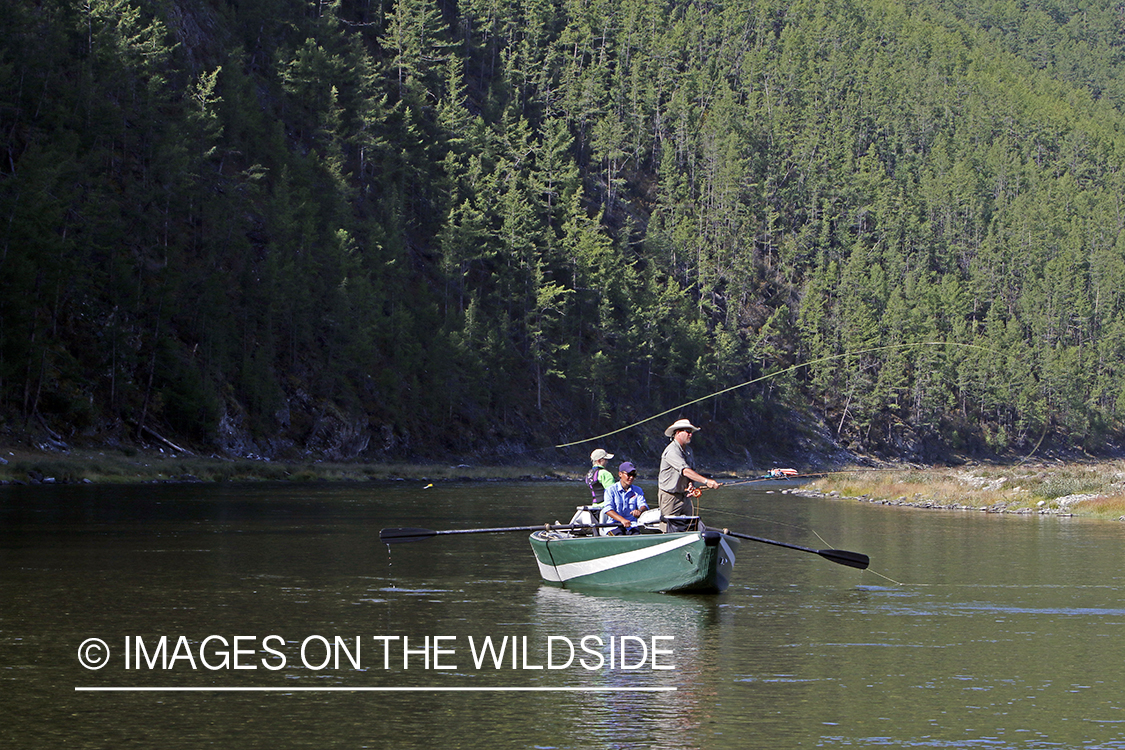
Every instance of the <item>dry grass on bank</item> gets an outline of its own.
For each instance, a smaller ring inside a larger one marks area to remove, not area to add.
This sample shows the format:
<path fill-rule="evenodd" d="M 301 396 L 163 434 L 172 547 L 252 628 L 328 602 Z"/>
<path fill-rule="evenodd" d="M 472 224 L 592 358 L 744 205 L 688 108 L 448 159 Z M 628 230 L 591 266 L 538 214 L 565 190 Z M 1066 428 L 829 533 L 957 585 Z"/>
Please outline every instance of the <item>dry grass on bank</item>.
<path fill-rule="evenodd" d="M 5 447 L 0 453 L 0 483 L 44 483 L 75 484 L 98 483 L 282 481 L 384 481 L 400 479 L 440 481 L 458 480 L 549 479 L 572 478 L 555 469 L 537 466 L 470 465 L 298 461 L 294 462 L 232 459 L 124 451 L 72 451 L 68 453 L 46 453 Z"/>
<path fill-rule="evenodd" d="M 0 447 L 0 483 L 105 483 L 286 481 L 387 481 L 401 479 L 434 481 L 545 480 L 577 479 L 571 468 L 532 465 L 367 463 L 273 462 L 107 449 L 50 453 L 14 447 Z M 1125 520 L 1125 460 L 1093 463 L 1002 465 L 918 468 L 866 469 L 833 473 L 803 487 L 821 493 L 912 506 L 986 509 L 993 512 L 1070 514 L 1087 517 Z"/>
<path fill-rule="evenodd" d="M 859 470 L 832 474 L 813 483 L 810 488 L 820 492 L 913 505 L 988 509 L 997 512 L 1070 513 L 1076 515 L 1115 519 L 1125 517 L 1125 461 L 1108 461 L 1099 463 L 1004 466 L 999 465 L 944 468 Z"/>

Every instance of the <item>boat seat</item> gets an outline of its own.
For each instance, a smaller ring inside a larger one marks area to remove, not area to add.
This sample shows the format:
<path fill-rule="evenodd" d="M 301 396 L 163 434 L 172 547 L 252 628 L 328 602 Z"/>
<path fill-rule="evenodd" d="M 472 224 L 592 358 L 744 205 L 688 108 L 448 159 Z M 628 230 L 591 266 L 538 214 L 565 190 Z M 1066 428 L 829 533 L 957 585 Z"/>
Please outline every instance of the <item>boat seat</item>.
<path fill-rule="evenodd" d="M 599 518 L 598 523 L 601 524 L 616 523 L 608 514 L 609 506 L 599 509 Z M 614 530 L 615 527 L 605 526 L 597 529 L 598 535 L 607 536 Z"/>
<path fill-rule="evenodd" d="M 636 522 L 642 529 L 641 533 L 662 533 L 659 526 L 661 515 L 659 508 L 652 508 L 642 513 Z"/>
<path fill-rule="evenodd" d="M 570 522 L 571 525 L 580 524 L 592 526 L 598 522 L 598 511 L 601 509 L 586 505 L 587 506 L 577 506 L 576 511 Z M 577 528 L 570 531 L 571 536 L 589 536 L 598 533 L 601 529 L 587 528 Z"/>
<path fill-rule="evenodd" d="M 699 515 L 692 515 L 690 516 L 667 516 L 662 519 L 666 522 L 671 522 L 668 526 L 676 525 L 681 531 L 695 531 L 700 530 L 701 524 Z"/>

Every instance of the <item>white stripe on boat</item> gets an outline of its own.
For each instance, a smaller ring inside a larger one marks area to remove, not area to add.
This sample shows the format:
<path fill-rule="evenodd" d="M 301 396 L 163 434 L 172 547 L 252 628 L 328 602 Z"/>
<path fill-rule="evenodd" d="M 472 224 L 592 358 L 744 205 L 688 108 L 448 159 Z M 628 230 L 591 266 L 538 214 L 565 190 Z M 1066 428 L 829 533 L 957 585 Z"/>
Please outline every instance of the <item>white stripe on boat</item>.
<path fill-rule="evenodd" d="M 545 564 L 537 559 L 542 577 L 547 581 L 561 582 L 588 575 L 605 571 L 658 556 L 698 541 L 700 537 L 698 534 L 689 534 L 679 538 L 640 549 L 599 558 L 554 566 Z"/>

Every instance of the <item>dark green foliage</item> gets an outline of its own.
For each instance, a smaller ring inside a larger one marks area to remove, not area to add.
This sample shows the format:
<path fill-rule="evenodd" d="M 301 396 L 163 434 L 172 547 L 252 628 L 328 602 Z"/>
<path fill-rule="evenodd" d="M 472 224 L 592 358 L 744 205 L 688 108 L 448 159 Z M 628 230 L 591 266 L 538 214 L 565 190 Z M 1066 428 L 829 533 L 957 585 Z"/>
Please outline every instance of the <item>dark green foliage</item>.
<path fill-rule="evenodd" d="M 1115 4 L 1014 4 L 973 0 L 691 3 L 642 0 L 469 2 L 169 2 L 16 0 L 0 13 L 0 415 L 12 421 L 42 420 L 63 434 L 153 430 L 197 444 L 324 447 L 335 434 L 337 455 L 362 450 L 442 454 L 494 445 L 536 447 L 599 433 L 751 380 L 756 383 L 689 408 L 731 452 L 795 445 L 776 436 L 811 411 L 845 444 L 926 458 L 935 446 L 998 451 L 1034 445 L 1046 434 L 1089 450 L 1120 435 L 1125 404 L 1125 278 L 1120 197 L 1125 193 L 1121 12 Z"/>

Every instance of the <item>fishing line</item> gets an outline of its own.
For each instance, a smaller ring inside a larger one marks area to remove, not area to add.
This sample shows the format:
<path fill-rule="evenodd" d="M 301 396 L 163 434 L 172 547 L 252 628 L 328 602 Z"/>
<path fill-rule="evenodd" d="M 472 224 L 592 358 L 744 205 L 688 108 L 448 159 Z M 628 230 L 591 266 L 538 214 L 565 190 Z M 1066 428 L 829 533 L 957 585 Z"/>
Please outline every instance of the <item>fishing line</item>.
<path fill-rule="evenodd" d="M 779 522 L 779 525 L 787 526 L 812 533 L 826 547 L 833 547 L 815 529 L 796 526 Z M 865 570 L 898 586 L 904 586 L 905 584 L 875 570 L 869 567 Z M 931 585 L 929 584 L 914 584 L 917 585 Z M 769 520 L 767 519 L 753 519 L 756 520 Z"/>
<path fill-rule="evenodd" d="M 834 546 L 829 543 L 814 529 L 787 523 L 773 519 L 716 509 L 712 509 L 709 513 L 716 514 L 722 514 L 746 520 L 762 521 L 777 526 L 787 527 L 796 530 L 813 534 L 826 547 L 830 547 Z M 868 567 L 866 570 L 896 585 L 901 586 L 907 585 Z M 914 584 L 917 585 L 931 585 L 929 584 Z"/>
<path fill-rule="evenodd" d="M 746 520 L 750 520 L 762 522 L 776 526 L 785 527 L 804 532 L 816 534 L 812 529 L 794 524 L 788 523 L 771 518 L 740 513 L 725 510 L 713 509 L 708 512 L 711 513 L 725 515 Z"/>
<path fill-rule="evenodd" d="M 907 585 L 881 573 L 870 568 L 866 570 L 896 585 L 901 586 Z M 916 586 L 928 586 L 932 584 L 910 584 Z"/>
<path fill-rule="evenodd" d="M 1016 464 L 1017 467 L 1021 466 L 1025 463 L 1036 453 L 1046 436 L 1048 429 L 1048 425 L 1045 424 L 1043 433 L 1034 448 Z"/>
<path fill-rule="evenodd" d="M 859 468 L 828 472 L 821 472 L 784 477 L 761 477 L 750 479 L 725 482 L 721 483 L 719 489 L 726 487 L 766 481 L 784 481 L 815 477 L 824 477 L 836 474 L 849 474 L 861 471 L 866 472 L 887 472 L 902 471 L 902 469 L 890 468 Z M 750 515 L 726 510 L 714 509 L 711 512 L 749 520 L 761 521 L 791 528 L 815 534 L 820 538 L 813 529 L 783 522 L 775 519 Z M 701 493 L 710 488 L 704 487 L 698 487 Z M 702 507 L 697 500 L 697 506 Z M 827 543 L 821 538 L 821 542 Z"/>
<path fill-rule="evenodd" d="M 788 528 L 814 535 L 825 547 L 834 547 L 829 543 L 813 528 L 785 522 L 770 518 L 717 509 L 712 509 L 709 513 L 726 515 L 746 520 L 751 520 L 765 523 L 769 525 Z M 700 509 L 699 515 L 703 515 Z"/>
<path fill-rule="evenodd" d="M 829 355 L 791 366 L 714 392 L 671 408 L 611 431 L 596 436 L 555 445 L 554 449 L 562 449 L 605 439 L 689 407 L 748 386 L 821 363 L 883 351 L 925 347 L 958 347 L 993 352 L 989 347 L 961 342 L 935 342 L 930 341 L 901 344 L 891 344 Z M 826 546 L 830 546 L 816 530 L 763 518 L 715 509 L 711 513 L 725 514 L 750 520 L 769 522 L 814 534 Z M 901 469 L 856 469 L 849 471 L 826 472 L 808 476 L 825 476 L 829 474 L 850 473 L 857 471 L 896 471 Z M 774 477 L 760 477 L 752 479 L 730 482 L 723 484 L 746 484 L 769 480 Z M 905 584 L 876 571 L 871 572 L 889 582 L 899 586 Z M 1038 450 L 1046 434 L 1046 429 L 1039 441 L 1021 464 Z M 696 495 L 697 512 L 702 514 L 701 495 Z"/>
<path fill-rule="evenodd" d="M 794 365 L 779 371 L 767 374 L 676 406 L 615 430 L 596 436 L 557 445 L 553 448 L 560 449 L 600 440 L 615 435 L 685 408 L 753 384 L 795 371 L 802 368 L 837 359 L 888 350 L 927 346 L 952 346 L 992 351 L 986 347 L 974 344 L 955 342 L 918 342 L 905 344 L 891 344 L 867 349 L 855 350 L 827 356 Z"/>
<path fill-rule="evenodd" d="M 764 523 L 775 526 L 788 528 L 805 533 L 810 533 L 817 537 L 826 547 L 832 547 L 816 530 L 810 527 L 789 523 L 772 518 L 765 517 L 719 509 L 715 508 L 708 513 L 725 515 L 746 520 L 751 520 Z M 701 504 L 697 511 L 699 515 L 702 515 Z"/>
<path fill-rule="evenodd" d="M 771 525 L 789 528 L 814 535 L 825 547 L 834 547 L 828 542 L 813 528 L 785 522 L 776 519 L 719 509 L 715 508 L 708 512 L 712 514 L 728 515 L 732 517 L 766 523 Z M 896 585 L 901 586 L 905 584 L 875 570 L 866 568 L 872 573 Z M 742 482 L 730 482 L 723 485 L 748 483 L 752 481 L 762 481 L 760 480 L 746 480 Z M 702 516 L 701 504 L 698 513 Z M 830 473 L 850 473 L 848 472 L 826 472 Z M 920 585 L 930 585 L 928 584 L 916 584 Z"/>

